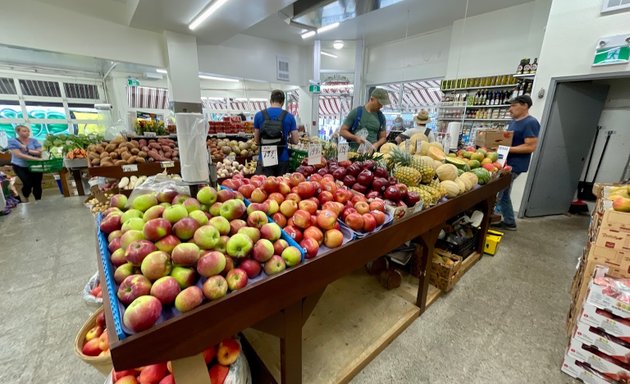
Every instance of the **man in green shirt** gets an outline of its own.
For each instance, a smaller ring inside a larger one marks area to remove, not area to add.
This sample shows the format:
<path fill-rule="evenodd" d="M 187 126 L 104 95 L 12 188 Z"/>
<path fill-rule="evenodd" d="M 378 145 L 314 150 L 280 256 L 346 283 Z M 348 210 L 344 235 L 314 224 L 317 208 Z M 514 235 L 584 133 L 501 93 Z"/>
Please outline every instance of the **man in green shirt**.
<path fill-rule="evenodd" d="M 358 107 L 354 109 L 348 114 L 343 123 L 340 130 L 340 135 L 348 141 L 349 145 L 352 150 L 357 150 L 359 145 L 367 141 L 372 144 L 372 150 L 378 150 L 379 147 L 386 142 L 387 133 L 386 131 L 385 118 L 380 110 L 385 105 L 389 105 L 390 101 L 387 91 L 377 87 L 371 94 L 368 102 L 363 106 Z M 356 135 L 361 129 L 366 129 L 368 133 L 366 138 Z M 360 119 L 356 127 L 353 127 L 357 118 L 357 113 L 361 114 Z M 361 113 L 359 109 L 362 109 Z"/>

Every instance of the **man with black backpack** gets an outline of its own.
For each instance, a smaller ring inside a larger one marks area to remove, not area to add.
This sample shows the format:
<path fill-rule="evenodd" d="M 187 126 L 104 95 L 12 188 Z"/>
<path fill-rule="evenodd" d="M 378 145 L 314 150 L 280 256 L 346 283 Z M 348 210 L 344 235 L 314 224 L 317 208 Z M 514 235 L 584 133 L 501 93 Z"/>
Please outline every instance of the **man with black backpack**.
<path fill-rule="evenodd" d="M 386 142 L 387 135 L 385 117 L 381 111 L 382 106 L 391 104 L 386 89 L 377 88 L 372 91 L 369 101 L 364 106 L 360 106 L 354 109 L 348 114 L 343 123 L 340 130 L 340 135 L 347 140 L 351 149 L 356 151 L 360 145 L 369 142 L 372 148 L 365 148 L 369 151 L 378 150 L 379 147 Z M 367 131 L 367 136 L 357 135 L 357 133 L 364 129 Z"/>
<path fill-rule="evenodd" d="M 288 143 L 297 144 L 299 140 L 299 136 L 296 126 L 296 121 L 293 115 L 282 108 L 285 100 L 284 92 L 280 90 L 273 90 L 270 97 L 270 107 L 266 109 L 256 113 L 254 120 L 254 139 L 258 144 L 259 150 L 257 174 L 263 174 L 266 176 L 281 176 L 288 172 L 289 152 L 288 147 Z M 266 157 L 265 162 L 272 164 L 265 167 L 263 163 L 263 153 Z"/>

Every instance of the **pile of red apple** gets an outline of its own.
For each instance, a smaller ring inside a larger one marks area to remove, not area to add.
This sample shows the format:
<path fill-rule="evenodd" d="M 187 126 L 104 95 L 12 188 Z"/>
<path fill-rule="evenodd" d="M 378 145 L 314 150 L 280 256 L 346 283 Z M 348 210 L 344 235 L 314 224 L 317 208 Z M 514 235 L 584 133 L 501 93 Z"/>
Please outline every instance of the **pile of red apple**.
<path fill-rule="evenodd" d="M 348 204 L 344 207 L 341 213 L 341 217 L 344 223 L 351 229 L 356 232 L 363 233 L 368 233 L 374 231 L 379 226 L 383 225 L 387 219 L 387 215 L 384 213 L 385 209 L 384 201 L 380 200 L 372 200 L 371 202 L 363 201 L 357 201 L 354 205 Z"/>
<path fill-rule="evenodd" d="M 89 291 L 90 295 L 96 298 L 102 298 L 102 288 L 99 281 L 98 280 L 96 286 Z"/>
<path fill-rule="evenodd" d="M 217 345 L 206 349 L 202 353 L 205 362 L 208 368 L 208 375 L 212 384 L 222 384 L 226 381 L 231 365 L 236 362 L 241 352 L 240 344 L 237 340 L 229 338 L 224 340 Z M 173 372 L 172 363 L 170 362 L 149 365 L 136 369 L 120 371 L 112 371 L 112 377 L 115 384 L 175 384 Z"/>
<path fill-rule="evenodd" d="M 217 191 L 210 187 L 205 187 L 198 191 L 197 199 L 171 191 L 141 195 L 132 200 L 129 209 L 126 195 L 114 195 L 110 202 L 110 206 L 100 224 L 100 229 L 107 237 L 111 263 L 115 267 L 114 278 L 117 288 L 117 298 L 125 307 L 123 323 L 127 330 L 138 332 L 148 329 L 158 321 L 164 307 L 173 306 L 180 312 L 188 312 L 208 300 L 216 300 L 247 285 L 249 279 L 257 277 L 263 269 L 267 275 L 275 274 L 302 262 L 302 253 L 299 248 L 291 246 L 281 238 L 281 229 L 276 223 L 269 223 L 266 213 L 253 209 L 247 209 L 239 193 L 228 190 Z"/>
<path fill-rule="evenodd" d="M 82 353 L 87 356 L 97 357 L 98 356 L 109 356 L 110 353 L 108 335 L 106 329 L 106 325 L 104 313 L 101 311 L 96 318 L 96 323 L 85 335 L 82 348 Z"/>
<path fill-rule="evenodd" d="M 248 208 L 266 212 L 284 231 L 305 249 L 307 258 L 311 258 L 317 255 L 321 246 L 331 249 L 337 248 L 343 244 L 344 237 L 337 220 L 346 206 L 354 207 L 355 202 L 362 201 L 366 202 L 367 198 L 362 194 L 354 192 L 335 180 L 330 174 L 323 176 L 319 174 L 313 174 L 308 181 L 302 173 L 296 172 L 287 177 L 267 177 L 259 175 L 253 176 L 249 179 L 236 175 L 232 178 L 224 181 L 223 185 L 239 192 L 252 203 Z"/>

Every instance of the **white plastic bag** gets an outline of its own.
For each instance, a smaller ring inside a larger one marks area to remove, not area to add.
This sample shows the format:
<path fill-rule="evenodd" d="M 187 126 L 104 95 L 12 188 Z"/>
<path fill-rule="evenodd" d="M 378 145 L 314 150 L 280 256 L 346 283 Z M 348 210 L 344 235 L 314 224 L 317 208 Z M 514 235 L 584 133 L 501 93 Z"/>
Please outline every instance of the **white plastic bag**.
<path fill-rule="evenodd" d="M 83 298 L 86 303 L 93 306 L 97 307 L 101 306 L 103 301 L 102 297 L 95 297 L 90 293 L 92 289 L 96 287 L 99 283 L 99 276 L 98 271 L 88 280 L 83 290 Z"/>
<path fill-rule="evenodd" d="M 247 359 L 244 354 L 241 345 L 241 352 L 239 356 L 235 362 L 230 366 L 229 372 L 223 384 L 253 384 L 253 380 L 251 375 L 251 371 Z"/>

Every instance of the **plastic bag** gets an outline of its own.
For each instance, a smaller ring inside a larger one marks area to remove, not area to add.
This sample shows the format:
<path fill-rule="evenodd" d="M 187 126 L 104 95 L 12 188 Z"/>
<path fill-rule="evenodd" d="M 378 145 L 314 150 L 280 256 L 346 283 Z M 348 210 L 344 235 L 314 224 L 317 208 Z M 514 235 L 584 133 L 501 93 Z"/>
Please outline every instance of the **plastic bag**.
<path fill-rule="evenodd" d="M 88 281 L 85 286 L 83 290 L 83 298 L 85 302 L 91 305 L 98 307 L 102 305 L 103 301 L 102 297 L 96 297 L 91 294 L 91 290 L 95 288 L 99 283 L 99 275 L 97 271 Z"/>
<path fill-rule="evenodd" d="M 162 174 L 158 174 L 147 178 L 145 182 L 138 187 L 134 189 L 128 199 L 129 206 L 137 196 L 153 192 L 159 193 L 162 192 L 173 192 L 177 194 L 181 194 L 190 195 L 190 189 L 188 185 L 184 185 L 181 181 L 173 179 L 172 177 Z"/>

